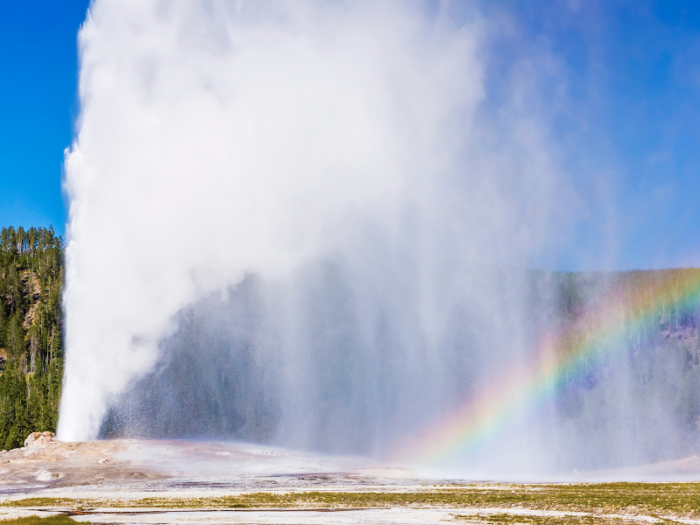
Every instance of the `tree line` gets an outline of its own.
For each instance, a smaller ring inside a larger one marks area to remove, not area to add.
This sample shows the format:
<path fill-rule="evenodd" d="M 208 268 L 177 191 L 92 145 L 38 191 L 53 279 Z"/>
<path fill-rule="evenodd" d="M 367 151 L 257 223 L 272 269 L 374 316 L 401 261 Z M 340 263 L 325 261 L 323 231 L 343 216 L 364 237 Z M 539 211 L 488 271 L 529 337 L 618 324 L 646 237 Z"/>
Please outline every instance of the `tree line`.
<path fill-rule="evenodd" d="M 63 239 L 55 234 L 52 228 L 22 228 L 6 227 L 0 233 L 0 450 L 22 446 L 24 439 L 33 431 L 56 431 L 63 369 L 62 334 L 63 323 L 61 302 L 64 279 L 64 252 Z"/>

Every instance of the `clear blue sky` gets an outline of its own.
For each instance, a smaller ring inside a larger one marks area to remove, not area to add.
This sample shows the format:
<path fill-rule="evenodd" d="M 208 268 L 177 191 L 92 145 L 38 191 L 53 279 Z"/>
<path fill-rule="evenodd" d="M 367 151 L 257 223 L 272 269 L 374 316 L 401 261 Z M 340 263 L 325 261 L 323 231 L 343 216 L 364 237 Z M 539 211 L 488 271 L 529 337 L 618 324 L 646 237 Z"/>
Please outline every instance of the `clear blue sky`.
<path fill-rule="evenodd" d="M 567 79 L 568 108 L 557 115 L 556 131 L 565 153 L 566 168 L 577 177 L 579 190 L 589 202 L 590 220 L 582 222 L 569 254 L 549 262 L 554 266 L 576 270 L 584 252 L 605 251 L 612 240 L 617 248 L 613 265 L 619 268 L 700 265 L 700 1 L 608 0 L 503 0 L 484 3 L 486 11 L 504 9 L 512 12 L 526 49 L 545 48 L 559 60 Z M 5 2 L 0 13 L 0 225 L 52 225 L 63 234 L 66 215 L 61 188 L 63 149 L 70 144 L 73 122 L 77 113 L 76 92 L 77 63 L 76 36 L 89 2 L 81 0 L 40 0 L 32 2 Z M 602 230 L 612 224 L 613 237 Z M 513 46 L 502 53 L 519 52 Z"/>
<path fill-rule="evenodd" d="M 0 225 L 47 226 L 51 223 L 58 232 L 63 233 L 66 216 L 61 188 L 61 177 L 63 150 L 71 141 L 73 121 L 78 109 L 76 101 L 77 73 L 76 36 L 89 2 L 73 0 L 53 1 L 45 0 L 31 1 L 4 2 L 0 11 Z"/>

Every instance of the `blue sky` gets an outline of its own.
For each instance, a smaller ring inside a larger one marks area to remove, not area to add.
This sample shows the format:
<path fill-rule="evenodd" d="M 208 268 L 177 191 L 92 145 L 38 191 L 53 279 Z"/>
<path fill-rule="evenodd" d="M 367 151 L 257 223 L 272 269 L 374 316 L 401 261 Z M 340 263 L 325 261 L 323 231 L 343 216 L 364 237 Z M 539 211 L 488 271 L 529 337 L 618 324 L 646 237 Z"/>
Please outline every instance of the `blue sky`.
<path fill-rule="evenodd" d="M 572 250 L 558 265 L 577 269 L 577 253 L 607 251 L 606 243 L 614 243 L 611 264 L 617 268 L 650 268 L 685 265 L 700 266 L 700 100 L 700 2 L 685 1 L 605 0 L 548 2 L 534 0 L 529 2 L 506 2 L 523 28 L 524 38 L 547 48 L 563 63 L 567 82 L 567 106 L 557 128 L 567 152 L 568 169 L 578 178 L 580 193 L 589 199 L 590 220 L 581 223 L 576 244 L 579 250 Z"/>
<path fill-rule="evenodd" d="M 504 0 L 483 3 L 486 13 L 508 12 L 514 21 L 517 38 L 495 52 L 506 54 L 522 53 L 547 54 L 555 59 L 559 69 L 552 87 L 565 80 L 565 108 L 551 112 L 552 132 L 560 144 L 566 169 L 572 174 L 588 209 L 566 251 L 551 259 L 543 258 L 547 265 L 565 269 L 584 269 L 586 260 L 607 260 L 607 266 L 623 269 L 700 265 L 700 1 L 606 0 Z M 63 233 L 66 214 L 61 187 L 61 167 L 64 148 L 70 144 L 76 110 L 77 64 L 76 35 L 89 2 L 72 0 L 59 1 L 5 2 L 0 17 L 0 225 L 52 225 Z M 613 254 L 608 258 L 585 256 L 603 252 Z"/>
<path fill-rule="evenodd" d="M 64 233 L 65 212 L 61 186 L 61 173 L 64 148 L 70 144 L 73 121 L 78 109 L 76 101 L 77 73 L 76 35 L 88 6 L 88 1 L 65 0 L 59 1 L 5 2 L 0 10 L 0 126 L 0 225 L 53 225 L 56 230 Z"/>

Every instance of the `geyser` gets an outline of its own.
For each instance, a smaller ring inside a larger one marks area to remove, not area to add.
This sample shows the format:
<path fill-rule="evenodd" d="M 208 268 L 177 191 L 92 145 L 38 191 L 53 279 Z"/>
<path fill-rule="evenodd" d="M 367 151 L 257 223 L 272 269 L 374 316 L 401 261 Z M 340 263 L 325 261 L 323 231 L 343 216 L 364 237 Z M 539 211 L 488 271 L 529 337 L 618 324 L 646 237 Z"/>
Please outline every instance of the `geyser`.
<path fill-rule="evenodd" d="M 80 115 L 75 142 L 66 156 L 66 188 L 71 201 L 65 301 L 67 359 L 58 433 L 62 440 L 87 440 L 103 435 L 226 437 L 328 451 L 387 455 L 403 440 L 458 407 L 486 384 L 499 381 L 505 371 L 528 365 L 542 333 L 558 323 L 553 278 L 522 269 L 566 233 L 580 205 L 558 163 L 560 154 L 538 112 L 538 77 L 514 62 L 493 94 L 489 47 L 499 36 L 498 26 L 458 2 L 384 1 L 227 1 L 95 0 L 80 33 Z M 513 412 L 511 426 L 485 451 L 465 464 L 486 471 L 535 472 L 557 467 L 556 448 L 578 451 L 584 433 L 557 431 L 556 402 Z M 614 417 L 622 404 L 600 416 Z M 560 434 L 569 441 L 554 448 Z"/>
<path fill-rule="evenodd" d="M 458 266 L 467 259 L 517 260 L 544 235 L 555 176 L 545 151 L 537 146 L 537 129 L 491 145 L 485 137 L 495 130 L 479 126 L 475 113 L 483 96 L 483 68 L 478 56 L 481 23 L 476 17 L 457 22 L 419 2 L 131 2 L 95 1 L 81 31 L 80 116 L 77 138 L 66 158 L 66 184 L 70 198 L 70 212 L 66 306 L 68 359 L 59 433 L 66 439 L 95 438 L 110 399 L 156 365 L 159 341 L 175 330 L 174 314 L 203 296 L 239 282 L 248 271 L 269 279 L 287 279 L 295 269 L 331 254 L 348 259 L 370 293 L 400 304 L 406 301 L 431 323 L 434 287 L 446 282 L 444 265 Z M 400 298 L 393 283 L 371 282 L 384 271 L 408 288 Z"/>

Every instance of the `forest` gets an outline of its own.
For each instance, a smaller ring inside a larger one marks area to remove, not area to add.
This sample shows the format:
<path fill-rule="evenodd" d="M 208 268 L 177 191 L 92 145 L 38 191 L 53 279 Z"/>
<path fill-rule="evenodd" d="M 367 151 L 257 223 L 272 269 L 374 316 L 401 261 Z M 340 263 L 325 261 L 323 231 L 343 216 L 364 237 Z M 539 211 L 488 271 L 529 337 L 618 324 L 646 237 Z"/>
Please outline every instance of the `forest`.
<path fill-rule="evenodd" d="M 0 450 L 21 447 L 28 434 L 34 431 L 56 431 L 63 369 L 62 342 L 62 292 L 64 280 L 63 239 L 55 234 L 52 228 L 21 228 L 8 227 L 1 230 L 0 239 Z"/>

